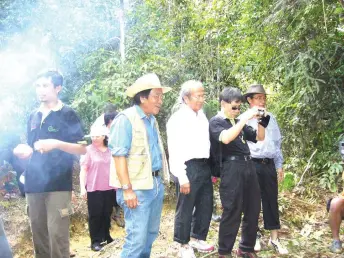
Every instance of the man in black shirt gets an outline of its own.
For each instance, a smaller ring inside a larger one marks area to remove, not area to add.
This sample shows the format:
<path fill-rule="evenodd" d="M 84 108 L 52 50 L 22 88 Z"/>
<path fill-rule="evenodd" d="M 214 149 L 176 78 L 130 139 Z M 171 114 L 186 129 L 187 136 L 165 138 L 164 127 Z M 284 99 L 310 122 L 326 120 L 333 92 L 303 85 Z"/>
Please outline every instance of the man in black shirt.
<path fill-rule="evenodd" d="M 83 134 L 80 121 L 73 109 L 65 105 L 58 99 L 58 95 L 62 88 L 63 78 L 61 74 L 56 71 L 49 71 L 38 75 L 35 83 L 37 96 L 41 104 L 39 108 L 30 115 L 27 127 L 27 144 L 20 144 L 13 150 L 14 154 L 20 158 L 29 160 L 25 176 L 25 190 L 36 258 L 65 258 L 70 256 L 69 251 L 69 225 L 70 221 L 69 216 L 72 212 L 71 204 L 72 184 L 73 154 L 86 154 L 86 147 L 82 144 Z"/>
<path fill-rule="evenodd" d="M 230 87 L 223 90 L 220 95 L 221 111 L 210 120 L 210 128 L 211 154 L 216 157 L 221 157 L 221 173 L 220 196 L 223 209 L 222 219 L 220 223 L 219 234 L 219 257 L 231 257 L 232 249 L 237 235 L 241 220 L 242 213 L 244 213 L 241 239 L 238 251 L 238 257 L 257 257 L 254 251 L 258 222 L 258 218 L 260 210 L 260 190 L 254 165 L 251 160 L 250 151 L 246 141 L 256 142 L 258 140 L 264 140 L 265 134 L 265 118 L 259 123 L 257 132 L 251 127 L 246 125 L 247 121 L 260 115 L 258 108 L 252 108 L 243 113 L 241 120 L 234 119 L 239 115 L 242 98 L 241 92 L 238 89 Z"/>

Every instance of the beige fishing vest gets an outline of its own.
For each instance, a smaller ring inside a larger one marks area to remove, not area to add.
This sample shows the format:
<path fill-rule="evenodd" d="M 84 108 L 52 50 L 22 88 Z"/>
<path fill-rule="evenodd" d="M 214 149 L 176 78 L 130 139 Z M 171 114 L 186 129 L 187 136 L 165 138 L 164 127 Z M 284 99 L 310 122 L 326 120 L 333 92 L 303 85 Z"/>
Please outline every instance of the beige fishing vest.
<path fill-rule="evenodd" d="M 132 126 L 132 139 L 130 151 L 127 158 L 127 162 L 128 170 L 130 181 L 134 190 L 141 190 L 152 189 L 153 187 L 152 165 L 150 152 L 146 129 L 144 122 L 138 113 L 135 106 L 127 109 L 122 112 L 129 120 Z M 160 172 L 160 176 L 166 181 L 169 182 L 170 178 L 166 156 L 163 145 L 158 126 L 156 119 L 154 125 L 157 131 L 159 144 L 162 156 L 162 168 Z M 111 163 L 110 178 L 110 186 L 118 188 L 122 187 L 119 181 L 115 167 L 114 160 L 113 158 Z"/>

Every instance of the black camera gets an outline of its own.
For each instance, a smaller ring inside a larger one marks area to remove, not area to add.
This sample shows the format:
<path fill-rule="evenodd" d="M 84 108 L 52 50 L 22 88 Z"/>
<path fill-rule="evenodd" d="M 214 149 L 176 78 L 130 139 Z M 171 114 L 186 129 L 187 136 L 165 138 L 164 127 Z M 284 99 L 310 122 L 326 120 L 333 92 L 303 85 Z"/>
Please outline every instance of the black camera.
<path fill-rule="evenodd" d="M 265 113 L 265 110 L 261 109 L 258 109 L 258 115 L 257 113 L 258 116 L 263 117 Z"/>
<path fill-rule="evenodd" d="M 344 140 L 343 140 L 339 142 L 339 151 L 341 155 L 342 159 L 344 159 Z"/>

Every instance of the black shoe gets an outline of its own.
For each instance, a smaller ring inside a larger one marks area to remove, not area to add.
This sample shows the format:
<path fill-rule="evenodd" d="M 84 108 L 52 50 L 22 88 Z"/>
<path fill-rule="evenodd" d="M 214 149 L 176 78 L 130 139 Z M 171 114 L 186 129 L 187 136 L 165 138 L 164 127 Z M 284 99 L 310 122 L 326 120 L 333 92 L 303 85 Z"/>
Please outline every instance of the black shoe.
<path fill-rule="evenodd" d="M 245 252 L 243 251 L 239 248 L 237 251 L 237 257 L 248 258 L 258 258 L 258 257 L 255 252 Z"/>
<path fill-rule="evenodd" d="M 101 247 L 100 243 L 96 243 L 92 244 L 91 248 L 92 250 L 97 252 L 101 250 L 102 249 L 102 245 Z"/>
<path fill-rule="evenodd" d="M 107 244 L 109 244 L 113 242 L 114 241 L 111 236 L 107 237 L 106 240 Z"/>

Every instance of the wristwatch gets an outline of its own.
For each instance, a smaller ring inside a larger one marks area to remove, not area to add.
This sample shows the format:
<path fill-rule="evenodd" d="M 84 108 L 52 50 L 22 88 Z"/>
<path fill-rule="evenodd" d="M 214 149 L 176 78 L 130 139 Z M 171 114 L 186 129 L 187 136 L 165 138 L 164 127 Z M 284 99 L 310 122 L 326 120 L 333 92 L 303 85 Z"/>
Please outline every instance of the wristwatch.
<path fill-rule="evenodd" d="M 129 183 L 130 184 L 126 184 L 122 185 L 122 189 L 125 190 L 132 189 L 132 185 Z"/>

